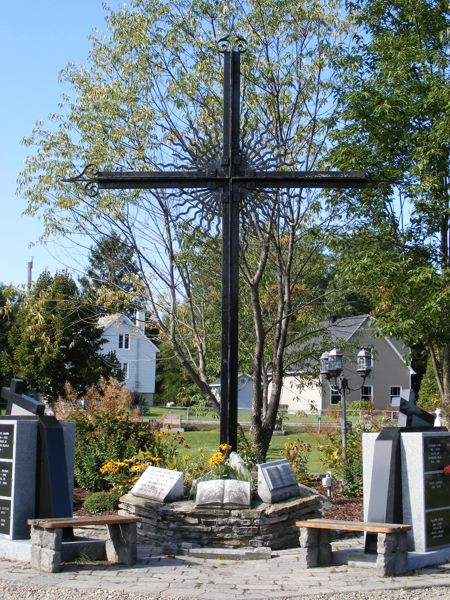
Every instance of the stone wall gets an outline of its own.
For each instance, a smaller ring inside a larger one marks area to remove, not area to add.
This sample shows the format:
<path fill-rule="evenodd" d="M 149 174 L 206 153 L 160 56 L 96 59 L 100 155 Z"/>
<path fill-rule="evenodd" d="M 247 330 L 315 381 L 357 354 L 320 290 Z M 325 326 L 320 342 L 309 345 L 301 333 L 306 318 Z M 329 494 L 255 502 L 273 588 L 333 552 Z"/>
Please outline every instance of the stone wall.
<path fill-rule="evenodd" d="M 195 508 L 193 501 L 181 501 L 164 504 L 135 496 L 130 493 L 121 498 L 120 513 L 134 515 L 142 518 L 142 523 L 138 523 L 138 542 L 172 549 L 204 546 L 237 548 L 242 547 L 256 547 L 267 546 L 273 549 L 291 548 L 299 546 L 299 531 L 293 524 L 298 520 L 320 517 L 321 500 L 319 496 L 311 496 L 293 499 L 275 504 L 266 504 L 259 501 L 253 503 L 252 509 L 215 509 Z"/>

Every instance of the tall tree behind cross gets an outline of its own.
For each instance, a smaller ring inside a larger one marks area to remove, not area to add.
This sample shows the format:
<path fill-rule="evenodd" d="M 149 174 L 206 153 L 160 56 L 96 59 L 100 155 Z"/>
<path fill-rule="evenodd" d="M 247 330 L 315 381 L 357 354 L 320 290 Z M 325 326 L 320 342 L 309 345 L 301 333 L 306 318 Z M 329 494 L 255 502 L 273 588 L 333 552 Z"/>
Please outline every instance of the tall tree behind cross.
<path fill-rule="evenodd" d="M 237 37 L 237 49 L 231 48 L 231 37 L 227 36 L 218 42 L 224 55 L 222 155 L 211 169 L 206 170 L 139 172 L 98 172 L 93 180 L 83 179 L 84 175 L 72 178 L 71 181 L 85 181 L 97 184 L 99 189 L 184 189 L 188 190 L 214 188 L 220 196 L 222 208 L 222 305 L 220 442 L 229 444 L 233 450 L 237 450 L 238 368 L 238 298 L 239 252 L 239 206 L 241 201 L 245 201 L 245 193 L 250 190 L 320 188 L 361 188 L 367 186 L 368 180 L 364 173 L 355 171 L 348 172 L 298 171 L 252 171 L 247 164 L 241 148 L 240 123 L 240 62 L 245 42 Z"/>

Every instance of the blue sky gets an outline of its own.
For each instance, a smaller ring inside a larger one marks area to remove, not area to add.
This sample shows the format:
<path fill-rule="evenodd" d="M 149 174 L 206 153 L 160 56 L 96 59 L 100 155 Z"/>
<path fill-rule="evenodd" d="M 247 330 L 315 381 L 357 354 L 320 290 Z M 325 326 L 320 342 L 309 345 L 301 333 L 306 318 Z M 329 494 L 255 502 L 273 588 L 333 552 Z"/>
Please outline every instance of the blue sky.
<path fill-rule="evenodd" d="M 26 281 L 27 263 L 32 255 L 34 261 L 33 280 L 47 267 L 53 272 L 66 266 L 73 268 L 83 259 L 57 242 L 29 247 L 30 243 L 37 242 L 43 230 L 40 220 L 20 215 L 25 208 L 25 201 L 16 194 L 16 180 L 29 150 L 21 145 L 21 140 L 31 133 L 36 120 L 46 120 L 48 114 L 56 110 L 63 88 L 58 82 L 58 73 L 69 62 L 84 64 L 90 48 L 89 34 L 95 29 L 106 30 L 102 0 L 0 0 L 0 71 L 3 83 L 0 98 L 1 129 L 0 144 L 1 217 L 0 222 L 0 282 L 24 285 Z M 108 5 L 116 8 L 124 3 L 116 0 L 109 0 Z"/>

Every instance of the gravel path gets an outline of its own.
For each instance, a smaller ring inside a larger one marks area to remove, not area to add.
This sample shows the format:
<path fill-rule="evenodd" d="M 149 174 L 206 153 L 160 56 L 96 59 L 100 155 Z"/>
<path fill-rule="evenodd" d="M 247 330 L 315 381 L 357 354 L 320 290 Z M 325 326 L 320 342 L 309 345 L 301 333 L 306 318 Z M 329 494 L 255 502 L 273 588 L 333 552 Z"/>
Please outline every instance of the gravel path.
<path fill-rule="evenodd" d="M 450 600 L 450 562 L 439 566 L 422 568 L 400 577 L 379 577 L 373 565 L 345 565 L 306 569 L 301 566 L 297 549 L 281 550 L 273 553 L 270 559 L 250 560 L 208 559 L 191 556 L 161 554 L 161 550 L 138 544 L 138 563 L 131 567 L 103 562 L 64 564 L 61 573 L 41 573 L 31 568 L 28 562 L 0 560 L 0 600 L 265 600 L 383 600 Z M 333 546 L 344 551 L 362 544 L 362 538 L 336 541 Z"/>
<path fill-rule="evenodd" d="M 37 587 L 29 587 L 10 585 L 4 585 L 0 584 L 1 600 L 111 600 L 185 600 L 179 596 L 155 596 L 102 590 L 90 591 L 64 588 L 52 589 Z M 315 600 L 361 600 L 422 600 L 437 599 L 444 600 L 450 598 L 450 588 L 446 587 L 430 587 L 432 588 L 378 591 L 355 593 L 321 594 L 313 596 Z M 189 600 L 197 600 L 191 596 Z"/>

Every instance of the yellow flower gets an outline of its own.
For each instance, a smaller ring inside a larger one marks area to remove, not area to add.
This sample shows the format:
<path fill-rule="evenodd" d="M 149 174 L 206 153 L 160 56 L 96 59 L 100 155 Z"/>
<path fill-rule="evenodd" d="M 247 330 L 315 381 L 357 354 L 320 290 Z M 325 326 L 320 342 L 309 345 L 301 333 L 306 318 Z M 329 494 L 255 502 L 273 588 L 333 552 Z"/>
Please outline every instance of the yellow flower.
<path fill-rule="evenodd" d="M 184 461 L 188 461 L 192 458 L 190 456 L 186 455 L 184 455 L 183 458 Z"/>
<path fill-rule="evenodd" d="M 224 452 L 231 449 L 232 447 L 232 446 L 226 443 L 223 443 L 219 445 L 219 449 L 223 451 Z"/>
<path fill-rule="evenodd" d="M 209 464 L 213 466 L 214 465 L 222 463 L 225 457 L 223 453 L 219 451 L 212 455 L 208 461 Z"/>

